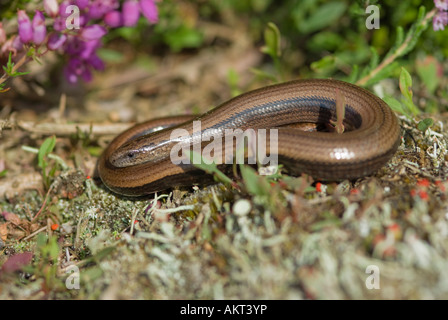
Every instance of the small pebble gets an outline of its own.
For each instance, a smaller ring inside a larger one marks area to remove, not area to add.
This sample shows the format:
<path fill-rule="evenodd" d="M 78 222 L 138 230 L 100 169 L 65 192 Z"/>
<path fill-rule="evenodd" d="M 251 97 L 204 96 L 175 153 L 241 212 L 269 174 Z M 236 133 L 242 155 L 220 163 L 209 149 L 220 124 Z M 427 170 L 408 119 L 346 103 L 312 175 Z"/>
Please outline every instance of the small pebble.
<path fill-rule="evenodd" d="M 235 202 L 233 206 L 233 210 L 234 214 L 239 216 L 243 216 L 247 215 L 250 212 L 251 208 L 251 202 L 245 199 L 239 199 L 239 200 Z"/>

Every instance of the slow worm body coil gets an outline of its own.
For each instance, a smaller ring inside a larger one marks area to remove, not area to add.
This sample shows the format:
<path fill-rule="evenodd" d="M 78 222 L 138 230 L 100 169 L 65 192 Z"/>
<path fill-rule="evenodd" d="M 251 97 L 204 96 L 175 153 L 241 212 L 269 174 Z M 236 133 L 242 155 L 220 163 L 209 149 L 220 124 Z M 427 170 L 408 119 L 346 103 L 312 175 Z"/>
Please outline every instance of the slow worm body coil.
<path fill-rule="evenodd" d="M 137 196 L 148 194 L 178 186 L 185 186 L 200 183 L 205 179 L 211 179 L 204 172 L 191 165 L 177 165 L 172 163 L 167 150 L 172 144 L 170 136 L 173 129 L 185 129 L 193 136 L 193 120 L 200 121 L 202 132 L 207 130 L 223 136 L 225 129 L 278 129 L 278 159 L 292 174 L 307 173 L 317 179 L 338 181 L 345 179 L 353 179 L 372 174 L 386 163 L 395 153 L 400 141 L 400 129 L 396 116 L 386 103 L 369 91 L 348 83 L 336 80 L 313 79 L 291 81 L 254 90 L 236 97 L 199 117 L 181 116 L 148 121 L 137 125 L 127 130 L 115 138 L 103 153 L 98 162 L 97 170 L 102 181 L 111 190 L 122 195 Z M 298 123 L 312 123 L 325 124 L 336 119 L 335 103 L 337 92 L 344 97 L 346 105 L 344 123 L 350 131 L 340 134 L 324 132 L 308 132 L 287 126 Z"/>

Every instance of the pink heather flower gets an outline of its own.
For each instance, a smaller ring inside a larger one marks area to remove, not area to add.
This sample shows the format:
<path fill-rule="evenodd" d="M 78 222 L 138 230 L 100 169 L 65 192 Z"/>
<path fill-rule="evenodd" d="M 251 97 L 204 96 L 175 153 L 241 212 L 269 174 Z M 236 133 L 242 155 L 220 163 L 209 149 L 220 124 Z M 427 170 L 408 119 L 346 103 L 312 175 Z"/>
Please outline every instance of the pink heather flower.
<path fill-rule="evenodd" d="M 439 10 L 443 10 L 447 11 L 448 9 L 448 0 L 434 0 L 435 5 Z"/>
<path fill-rule="evenodd" d="M 64 72 L 65 76 L 69 83 L 75 83 L 78 81 L 78 77 L 84 72 L 84 67 L 80 59 L 75 58 L 71 58 L 68 62 L 64 68 Z"/>
<path fill-rule="evenodd" d="M 45 20 L 43 13 L 37 10 L 36 11 L 36 12 L 32 22 L 33 34 L 33 40 L 34 44 L 39 45 L 43 43 L 45 39 L 46 35 L 46 31 Z"/>
<path fill-rule="evenodd" d="M 59 31 L 64 31 L 66 28 L 66 18 L 61 17 L 57 17 L 54 19 L 53 26 L 54 30 Z"/>
<path fill-rule="evenodd" d="M 95 53 L 96 49 L 101 46 L 101 40 L 93 40 L 85 41 L 78 37 L 69 36 L 68 40 L 65 46 L 65 51 L 68 55 L 73 56 L 84 59 L 88 59 L 91 55 Z"/>
<path fill-rule="evenodd" d="M 80 57 L 84 59 L 88 59 L 91 55 L 95 53 L 95 50 L 101 46 L 101 41 L 99 40 L 89 40 L 91 41 L 87 41 L 83 42 L 82 47 L 81 54 L 80 52 Z"/>
<path fill-rule="evenodd" d="M 69 2 L 71 1 L 65 0 L 60 4 L 59 9 L 59 16 L 62 18 L 66 18 L 71 15 L 70 9 L 68 13 L 67 11 L 67 7 L 73 3 Z"/>
<path fill-rule="evenodd" d="M 1 54 L 4 55 L 9 55 L 9 52 L 13 52 L 12 53 L 14 57 L 16 55 L 18 51 L 22 50 L 23 46 L 23 43 L 21 42 L 19 37 L 15 36 L 13 36 L 4 43 L 1 48 Z"/>
<path fill-rule="evenodd" d="M 58 0 L 44 0 L 43 3 L 44 8 L 46 13 L 50 16 L 52 17 L 56 17 L 59 11 L 59 5 L 57 1 Z"/>
<path fill-rule="evenodd" d="M 24 10 L 18 10 L 18 26 L 19 36 L 22 43 L 27 43 L 31 41 L 33 37 L 33 33 L 32 29 L 31 22 L 28 16 L 25 12 Z"/>
<path fill-rule="evenodd" d="M 85 65 L 81 74 L 82 79 L 86 82 L 90 82 L 91 81 L 93 77 L 91 72 L 89 68 L 86 66 Z"/>
<path fill-rule="evenodd" d="M 102 70 L 104 66 L 99 58 L 95 54 L 88 60 L 83 60 L 76 58 L 71 58 L 67 64 L 64 68 L 64 73 L 67 80 L 71 83 L 76 83 L 80 77 L 86 82 L 92 81 L 92 76 L 91 67 L 98 70 Z"/>
<path fill-rule="evenodd" d="M 444 11 L 440 11 L 434 16 L 433 21 L 433 27 L 434 31 L 443 30 L 444 30 L 444 25 L 445 27 L 448 23 L 448 12 Z"/>
<path fill-rule="evenodd" d="M 122 11 L 123 17 L 123 25 L 129 27 L 135 26 L 137 23 L 139 16 L 139 3 L 135 0 L 126 0 L 123 5 Z"/>
<path fill-rule="evenodd" d="M 85 59 L 89 58 L 101 44 L 101 42 L 99 39 L 95 40 L 90 40 L 86 41 L 76 36 L 68 36 L 67 42 L 64 47 L 64 50 L 67 55 L 80 58 Z"/>
<path fill-rule="evenodd" d="M 21 51 L 23 48 L 23 43 L 20 38 L 21 37 L 15 37 L 12 42 L 13 53 L 14 52 Z"/>
<path fill-rule="evenodd" d="M 0 45 L 4 43 L 6 40 L 6 36 L 5 29 L 4 31 L 1 21 L 0 23 Z"/>
<path fill-rule="evenodd" d="M 49 50 L 56 50 L 62 47 L 62 46 L 65 42 L 67 38 L 67 36 L 61 33 L 55 32 L 49 36 L 49 38 L 47 44 L 47 46 Z"/>
<path fill-rule="evenodd" d="M 105 66 L 103 61 L 94 53 L 87 59 L 87 61 L 95 70 L 99 70 L 100 71 L 105 69 Z"/>
<path fill-rule="evenodd" d="M 80 34 L 81 38 L 85 40 L 94 40 L 99 39 L 106 34 L 106 29 L 98 24 L 94 24 L 83 28 Z"/>
<path fill-rule="evenodd" d="M 148 21 L 152 23 L 156 23 L 158 20 L 158 12 L 157 7 L 155 4 L 154 0 L 140 0 L 139 2 L 141 11 Z"/>
<path fill-rule="evenodd" d="M 78 6 L 80 10 L 81 10 L 85 9 L 88 5 L 89 4 L 89 0 L 75 0 L 75 3 L 74 4 Z"/>
<path fill-rule="evenodd" d="M 89 14 L 90 19 L 97 19 L 101 18 L 108 12 L 119 8 L 119 4 L 118 0 L 91 0 L 90 2 L 88 15 Z"/>
<path fill-rule="evenodd" d="M 113 28 L 119 27 L 122 26 L 122 17 L 120 12 L 116 10 L 112 11 L 107 12 L 104 17 L 104 22 L 109 26 Z"/>
<path fill-rule="evenodd" d="M 89 18 L 87 14 L 83 13 L 81 13 L 79 17 L 79 22 L 81 27 L 83 27 L 89 22 Z"/>
<path fill-rule="evenodd" d="M 84 49 L 85 45 L 85 41 L 78 37 L 70 35 L 68 37 L 64 47 L 64 51 L 67 55 L 72 56 L 79 56 Z"/>
<path fill-rule="evenodd" d="M 15 56 L 17 52 L 16 51 L 13 47 L 12 42 L 13 44 L 13 40 L 14 39 L 10 38 L 2 45 L 1 50 L 1 55 L 5 55 L 10 53 L 8 52 L 12 52 L 13 54 L 13 56 Z"/>
<path fill-rule="evenodd" d="M 86 82 L 91 81 L 92 77 L 92 70 L 104 70 L 104 62 L 97 56 L 96 51 L 101 45 L 101 37 L 103 33 L 101 28 L 106 29 L 97 25 L 94 25 L 83 28 L 80 35 L 68 35 L 63 47 L 65 54 L 69 56 L 69 60 L 64 69 L 64 73 L 65 77 L 69 83 L 76 83 L 80 78 Z M 99 38 L 89 40 L 81 36 L 82 32 L 85 35 L 98 37 Z"/>

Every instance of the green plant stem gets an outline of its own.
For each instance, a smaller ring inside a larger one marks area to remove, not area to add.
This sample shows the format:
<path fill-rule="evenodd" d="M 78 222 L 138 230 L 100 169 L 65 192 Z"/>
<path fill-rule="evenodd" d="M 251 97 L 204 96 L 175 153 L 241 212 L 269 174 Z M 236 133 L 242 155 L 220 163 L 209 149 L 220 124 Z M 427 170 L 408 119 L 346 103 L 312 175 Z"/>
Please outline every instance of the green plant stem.
<path fill-rule="evenodd" d="M 21 58 L 20 60 L 15 63 L 13 68 L 12 71 L 14 73 L 23 65 L 32 59 L 26 54 L 24 54 Z M 4 73 L 0 79 L 0 84 L 4 83 L 9 77 L 7 73 Z"/>
<path fill-rule="evenodd" d="M 406 49 L 408 45 L 411 41 L 413 37 L 412 33 L 407 35 L 405 40 L 400 47 L 398 47 L 396 51 L 387 58 L 383 60 L 380 64 L 367 75 L 356 82 L 356 84 L 360 86 L 364 86 L 369 80 L 375 76 L 385 67 L 390 64 L 395 60 L 402 55 L 402 54 Z M 435 15 L 438 9 L 434 7 L 430 12 L 429 11 L 421 22 L 421 25 L 426 25 L 431 18 Z"/>
<path fill-rule="evenodd" d="M 54 154 L 47 154 L 48 158 L 52 159 L 58 162 L 63 170 L 68 170 L 69 167 L 68 166 L 64 161 L 63 159 L 58 156 Z M 35 153 L 37 154 L 39 150 L 35 148 L 28 146 L 22 146 L 22 149 L 29 152 Z"/>

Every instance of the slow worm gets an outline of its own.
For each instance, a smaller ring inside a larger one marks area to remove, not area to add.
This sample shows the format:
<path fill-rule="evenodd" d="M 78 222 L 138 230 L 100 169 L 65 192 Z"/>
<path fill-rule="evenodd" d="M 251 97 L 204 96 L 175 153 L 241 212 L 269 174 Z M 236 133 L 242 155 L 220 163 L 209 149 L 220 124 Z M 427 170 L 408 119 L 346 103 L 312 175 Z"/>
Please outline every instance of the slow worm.
<path fill-rule="evenodd" d="M 102 181 L 110 190 L 123 195 L 136 196 L 148 194 L 178 186 L 187 186 L 201 183 L 205 180 L 210 180 L 210 176 L 191 165 L 186 164 L 180 165 L 173 164 L 170 158 L 170 150 L 175 143 L 169 139 L 174 128 L 187 130 L 194 139 L 193 120 L 200 121 L 202 130 L 199 136 L 205 138 L 205 130 L 223 136 L 225 129 L 278 129 L 278 162 L 283 165 L 293 174 L 306 173 L 317 179 L 339 181 L 345 179 L 354 179 L 371 174 L 383 166 L 394 154 L 400 142 L 400 129 L 396 116 L 386 103 L 370 92 L 352 84 L 336 80 L 313 79 L 292 81 L 261 88 L 233 98 L 201 116 L 194 119 L 190 116 L 174 117 L 148 121 L 137 125 L 118 135 L 104 151 L 98 162 L 97 171 Z M 346 106 L 344 124 L 348 131 L 342 134 L 323 132 L 307 132 L 287 125 L 302 123 L 327 124 L 336 119 L 335 103 L 337 91 L 344 97 Z"/>

